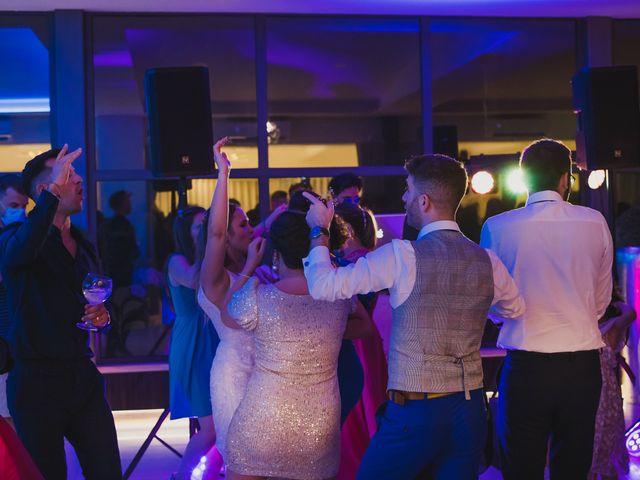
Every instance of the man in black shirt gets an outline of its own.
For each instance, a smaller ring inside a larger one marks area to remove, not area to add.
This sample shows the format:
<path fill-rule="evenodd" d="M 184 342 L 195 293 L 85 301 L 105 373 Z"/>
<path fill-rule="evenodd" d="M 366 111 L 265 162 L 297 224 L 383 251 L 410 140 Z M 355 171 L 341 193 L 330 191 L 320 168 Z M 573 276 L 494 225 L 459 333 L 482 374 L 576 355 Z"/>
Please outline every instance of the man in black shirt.
<path fill-rule="evenodd" d="M 136 238 L 134 226 L 126 217 L 131 214 L 131 192 L 120 190 L 110 196 L 109 203 L 115 215 L 104 223 L 101 234 L 104 242 L 105 251 L 101 254 L 107 274 L 112 278 L 114 291 L 118 288 L 132 286 L 134 273 L 134 264 L 140 253 Z"/>
<path fill-rule="evenodd" d="M 86 479 L 121 479 L 121 468 L 115 428 L 112 415 L 104 395 L 104 380 L 92 362 L 87 332 L 76 327 L 78 320 L 90 321 L 99 328 L 106 328 L 110 322 L 109 314 L 104 305 L 87 305 L 82 293 L 81 284 L 86 273 L 97 271 L 97 256 L 94 248 L 71 223 L 70 216 L 82 210 L 82 179 L 73 168 L 72 163 L 81 153 L 80 148 L 68 154 L 66 144 L 62 149 L 45 152 L 27 163 L 22 174 L 24 189 L 37 204 L 24 222 L 8 226 L 0 237 L 0 257 L 2 264 L 2 275 L 6 283 L 10 315 L 9 339 L 16 364 L 9 375 L 7 386 L 8 404 L 19 436 L 45 478 L 49 480 L 67 479 L 63 438 L 67 438 L 76 451 Z"/>

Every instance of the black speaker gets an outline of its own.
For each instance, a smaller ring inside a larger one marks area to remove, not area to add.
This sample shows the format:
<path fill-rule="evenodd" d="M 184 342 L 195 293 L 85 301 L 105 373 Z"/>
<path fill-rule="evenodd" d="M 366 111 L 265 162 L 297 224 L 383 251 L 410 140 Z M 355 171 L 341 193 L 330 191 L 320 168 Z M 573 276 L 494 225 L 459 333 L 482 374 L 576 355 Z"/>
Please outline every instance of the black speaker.
<path fill-rule="evenodd" d="M 574 110 L 577 115 L 577 131 L 576 138 L 577 164 L 590 170 L 630 167 L 640 165 L 640 108 L 638 98 L 638 84 L 636 66 L 583 68 L 572 78 L 572 86 Z"/>
<path fill-rule="evenodd" d="M 204 67 L 182 67 L 180 68 L 159 68 L 147 70 L 145 74 L 145 95 L 149 132 L 149 147 L 152 173 L 156 176 L 184 176 L 209 174 L 213 172 L 213 140 L 208 68 Z"/>
<path fill-rule="evenodd" d="M 445 125 L 441 126 L 433 126 L 433 154 L 443 154 L 458 160 L 458 148 L 457 127 L 454 125 Z"/>

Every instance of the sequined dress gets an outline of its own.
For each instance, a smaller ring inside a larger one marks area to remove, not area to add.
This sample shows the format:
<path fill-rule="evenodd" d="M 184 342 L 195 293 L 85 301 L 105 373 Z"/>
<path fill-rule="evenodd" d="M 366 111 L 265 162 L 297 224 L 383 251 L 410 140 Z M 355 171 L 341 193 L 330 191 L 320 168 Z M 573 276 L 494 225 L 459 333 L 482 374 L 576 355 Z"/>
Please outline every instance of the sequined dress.
<path fill-rule="evenodd" d="M 256 365 L 248 385 L 246 394 L 233 418 L 228 432 L 227 465 L 230 470 L 240 474 L 293 479 L 326 479 L 336 475 L 339 467 L 340 442 L 339 438 L 340 418 L 340 400 L 336 373 L 338 356 L 351 304 L 350 300 L 334 302 L 318 301 L 307 295 L 294 295 L 283 292 L 275 285 L 262 285 L 252 279 L 232 297 L 228 311 L 243 328 L 254 332 Z"/>
<path fill-rule="evenodd" d="M 232 329 L 224 325 L 220 316 L 220 311 L 207 297 L 203 290 L 199 287 L 198 294 L 198 303 L 212 322 L 219 336 L 220 340 L 211 368 L 210 389 L 212 412 L 216 434 L 216 445 L 226 462 L 226 447 L 227 431 L 233 415 L 244 395 L 254 364 L 254 347 L 253 336 L 250 332 L 240 329 Z M 236 279 L 236 275 L 230 274 L 232 283 Z"/>

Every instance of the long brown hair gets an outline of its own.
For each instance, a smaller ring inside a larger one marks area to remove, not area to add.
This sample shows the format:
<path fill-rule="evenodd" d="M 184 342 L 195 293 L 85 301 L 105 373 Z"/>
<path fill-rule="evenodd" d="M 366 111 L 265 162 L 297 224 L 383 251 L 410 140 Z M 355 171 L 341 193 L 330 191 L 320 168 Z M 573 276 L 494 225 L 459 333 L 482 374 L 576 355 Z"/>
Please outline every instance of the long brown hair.
<path fill-rule="evenodd" d="M 179 211 L 173 222 L 173 235 L 175 247 L 175 253 L 182 255 L 186 258 L 189 264 L 193 265 L 196 260 L 196 246 L 191 235 L 191 228 L 194 220 L 197 215 L 205 212 L 204 208 L 197 206 L 192 206 Z"/>

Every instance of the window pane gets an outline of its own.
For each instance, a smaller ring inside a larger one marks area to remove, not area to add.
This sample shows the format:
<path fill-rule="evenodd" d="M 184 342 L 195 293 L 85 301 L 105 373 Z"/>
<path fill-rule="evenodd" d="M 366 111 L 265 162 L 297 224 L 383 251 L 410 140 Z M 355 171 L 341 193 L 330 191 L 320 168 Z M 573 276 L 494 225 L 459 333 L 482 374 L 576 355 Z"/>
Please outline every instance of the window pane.
<path fill-rule="evenodd" d="M 147 138 L 144 105 L 144 73 L 151 68 L 189 66 L 207 66 L 209 70 L 214 139 L 229 135 L 237 138 L 234 168 L 257 168 L 255 78 L 255 44 L 252 18 L 225 16 L 129 17 L 100 16 L 94 20 L 94 71 L 97 159 L 98 169 L 145 169 L 145 142 Z"/>
<path fill-rule="evenodd" d="M 640 20 L 620 20 L 614 22 L 614 65 L 635 65 L 640 71 L 640 50 L 637 45 L 640 45 Z"/>
<path fill-rule="evenodd" d="M 271 167 L 302 167 L 400 164 L 408 155 L 422 152 L 419 41 L 418 20 L 387 19 L 271 18 L 267 24 L 268 100 L 270 141 L 269 160 Z"/>
<path fill-rule="evenodd" d="M 575 120 L 572 110 L 570 81 L 576 69 L 575 48 L 575 25 L 573 21 L 560 20 L 464 19 L 433 19 L 430 24 L 433 112 L 433 121 L 435 128 L 434 147 L 442 153 L 448 153 L 446 139 L 456 135 L 459 143 L 452 151 L 459 150 L 463 158 L 475 155 L 515 153 L 532 140 L 545 136 L 562 140 L 573 139 L 575 135 Z M 442 127 L 454 127 L 452 133 Z"/>
<path fill-rule="evenodd" d="M 402 197 L 405 187 L 405 176 L 362 176 L 363 186 L 361 198 L 361 204 L 369 208 L 375 213 L 399 213 L 404 212 L 404 205 L 402 201 Z M 270 195 L 279 190 L 287 192 L 291 186 L 304 182 L 308 182 L 311 186 L 313 191 L 326 198 L 329 194 L 328 187 L 331 177 L 294 177 L 292 178 L 271 178 L 269 181 Z"/>
<path fill-rule="evenodd" d="M 22 170 L 25 163 L 36 155 L 50 149 L 49 103 L 49 70 L 48 31 L 46 17 L 26 17 L 6 15 L 0 22 L 0 57 L 2 61 L 4 74 L 0 74 L 0 172 L 18 172 Z"/>
<path fill-rule="evenodd" d="M 98 246 L 103 263 L 103 271 L 114 279 L 113 303 L 115 316 L 113 329 L 101 343 L 99 349 L 102 360 L 120 357 L 134 357 L 163 356 L 167 354 L 168 342 L 160 339 L 171 320 L 168 304 L 162 304 L 165 279 L 165 264 L 170 254 L 174 251 L 173 238 L 173 223 L 176 213 L 177 197 L 175 181 L 105 181 L 97 183 L 98 217 Z M 256 179 L 230 179 L 229 194 L 245 205 L 257 204 L 258 192 L 258 183 Z M 187 195 L 189 204 L 209 208 L 216 181 L 211 179 L 197 179 L 191 181 L 191 188 Z"/>

